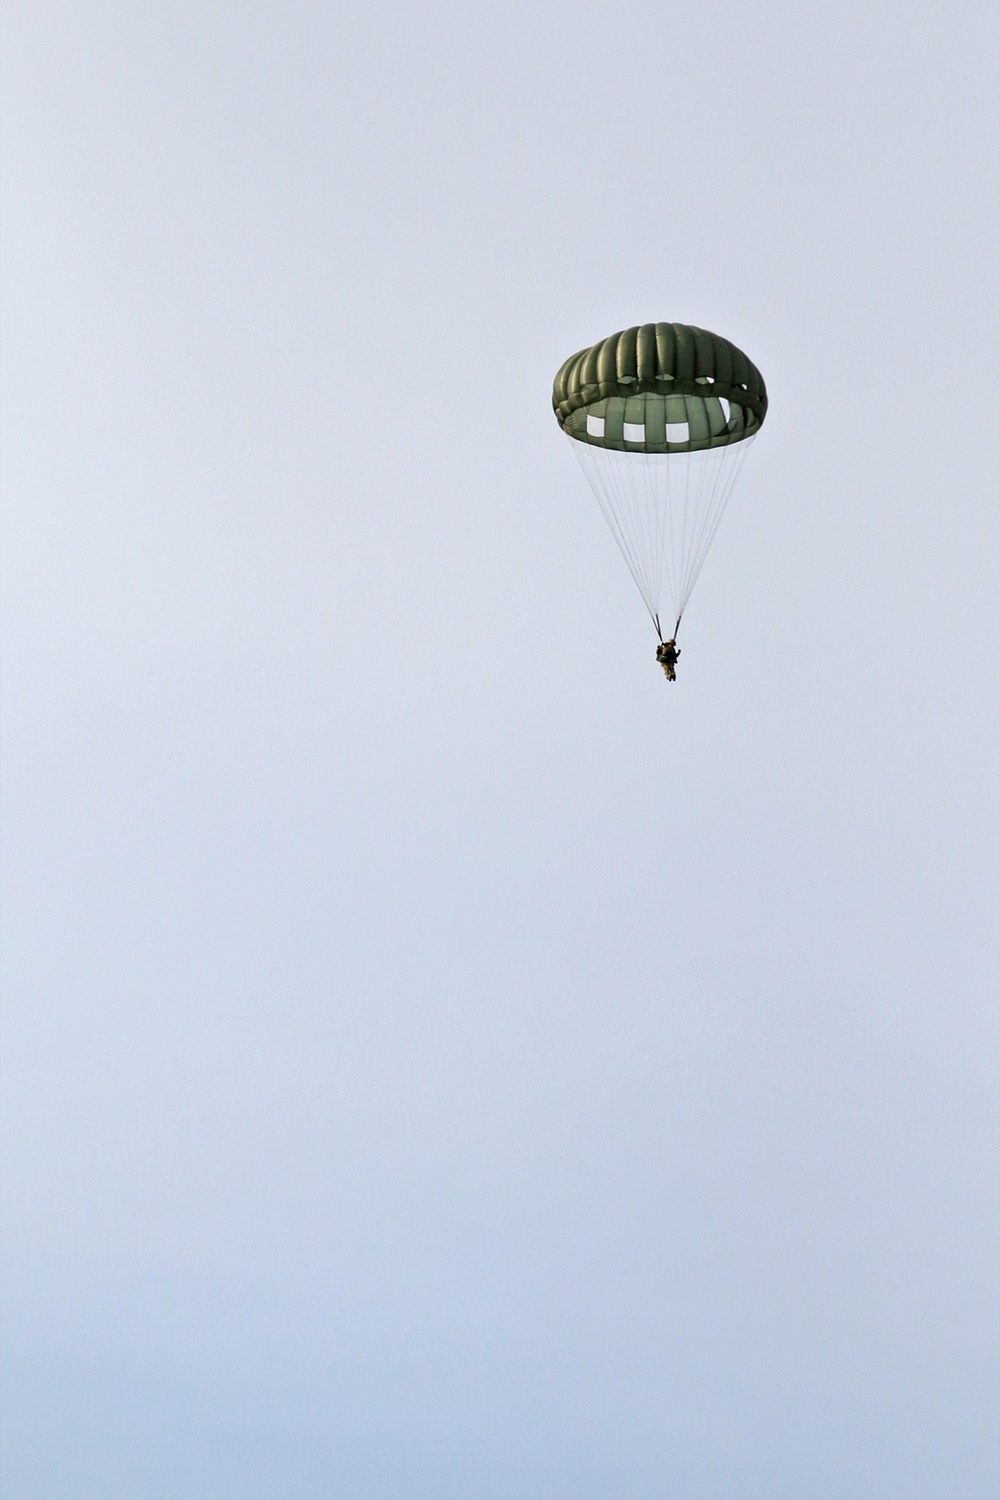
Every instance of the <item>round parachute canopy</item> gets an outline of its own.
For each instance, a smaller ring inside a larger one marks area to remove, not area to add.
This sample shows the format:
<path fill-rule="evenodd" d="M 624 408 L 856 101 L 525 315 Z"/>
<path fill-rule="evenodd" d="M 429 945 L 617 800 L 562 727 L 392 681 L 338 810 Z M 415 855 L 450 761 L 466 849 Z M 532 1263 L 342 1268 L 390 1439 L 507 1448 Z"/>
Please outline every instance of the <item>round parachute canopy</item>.
<path fill-rule="evenodd" d="M 661 453 L 705 450 L 743 440 L 757 433 L 767 413 L 767 398 L 763 378 L 749 359 L 730 341 L 699 328 L 675 323 L 646 324 L 617 333 L 567 359 L 557 375 L 553 386 L 553 406 L 562 429 L 577 440 L 617 451 Z"/>
<path fill-rule="evenodd" d="M 720 336 L 689 325 L 662 322 L 626 329 L 570 357 L 559 370 L 553 386 L 553 407 L 562 430 L 569 437 L 656 626 L 680 620 L 745 457 L 767 414 L 767 394 L 761 373 L 737 347 Z"/>

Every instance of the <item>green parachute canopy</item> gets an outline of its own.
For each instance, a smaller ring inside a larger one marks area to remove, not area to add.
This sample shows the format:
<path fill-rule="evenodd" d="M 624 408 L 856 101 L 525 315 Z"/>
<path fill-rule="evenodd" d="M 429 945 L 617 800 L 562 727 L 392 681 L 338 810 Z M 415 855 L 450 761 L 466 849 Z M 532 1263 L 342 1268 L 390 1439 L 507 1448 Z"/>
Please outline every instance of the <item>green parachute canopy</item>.
<path fill-rule="evenodd" d="M 703 450 L 740 441 L 758 432 L 767 412 L 767 396 L 761 373 L 737 347 L 720 336 L 689 325 L 664 322 L 625 329 L 572 356 L 562 365 L 553 385 L 553 406 L 562 429 L 575 440 L 625 452 L 668 453 Z"/>
<path fill-rule="evenodd" d="M 720 336 L 689 325 L 663 322 L 633 327 L 613 335 L 567 359 L 555 377 L 552 400 L 556 416 L 586 474 L 662 640 L 661 618 L 676 631 L 741 467 L 767 412 L 767 395 L 761 373 L 737 347 Z"/>

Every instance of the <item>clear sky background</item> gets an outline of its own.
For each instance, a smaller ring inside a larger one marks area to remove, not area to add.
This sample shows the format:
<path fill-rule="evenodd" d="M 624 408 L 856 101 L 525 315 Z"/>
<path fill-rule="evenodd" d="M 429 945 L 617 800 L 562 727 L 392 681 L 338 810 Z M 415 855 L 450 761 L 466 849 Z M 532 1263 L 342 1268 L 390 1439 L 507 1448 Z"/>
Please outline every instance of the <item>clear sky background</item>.
<path fill-rule="evenodd" d="M 997 477 L 997 19 L 993 3 L 364 5 L 11 1 L 6 7 L 5 426 L 5 1500 L 992 1500 L 996 1493 Z M 656 318 L 699 323 L 736 341 L 764 371 L 772 407 L 688 610 L 678 684 L 665 685 L 641 602 L 550 410 L 551 380 L 566 355 L 623 326 Z"/>

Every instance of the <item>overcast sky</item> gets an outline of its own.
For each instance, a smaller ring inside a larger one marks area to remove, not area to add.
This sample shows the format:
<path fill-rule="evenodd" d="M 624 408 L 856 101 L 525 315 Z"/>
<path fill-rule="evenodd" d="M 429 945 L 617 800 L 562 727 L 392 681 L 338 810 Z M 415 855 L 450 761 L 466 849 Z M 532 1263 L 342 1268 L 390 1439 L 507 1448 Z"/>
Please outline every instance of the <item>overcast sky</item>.
<path fill-rule="evenodd" d="M 994 1500 L 997 1488 L 997 254 L 997 15 L 993 3 L 487 5 L 8 1 L 5 28 L 5 1379 L 4 1500 Z M 653 319 L 695 322 L 739 344 L 765 374 L 771 407 L 686 615 L 678 684 L 665 684 L 641 601 L 550 410 L 551 379 L 568 354 L 622 327 Z"/>

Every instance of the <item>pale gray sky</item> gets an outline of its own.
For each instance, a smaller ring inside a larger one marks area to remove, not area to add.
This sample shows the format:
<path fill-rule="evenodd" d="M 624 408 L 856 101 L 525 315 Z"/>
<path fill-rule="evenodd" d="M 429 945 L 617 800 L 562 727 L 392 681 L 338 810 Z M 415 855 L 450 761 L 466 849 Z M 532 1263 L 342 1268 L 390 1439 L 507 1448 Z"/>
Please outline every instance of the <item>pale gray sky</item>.
<path fill-rule="evenodd" d="M 404 6 L 10 3 L 6 6 L 5 241 L 5 1500 L 965 1500 L 993 1500 L 997 1484 L 997 364 L 996 15 L 993 4 Z M 662 682 L 644 609 L 550 411 L 551 378 L 566 355 L 630 322 L 697 322 L 740 344 L 765 373 L 772 407 L 687 613 L 679 683 Z"/>

